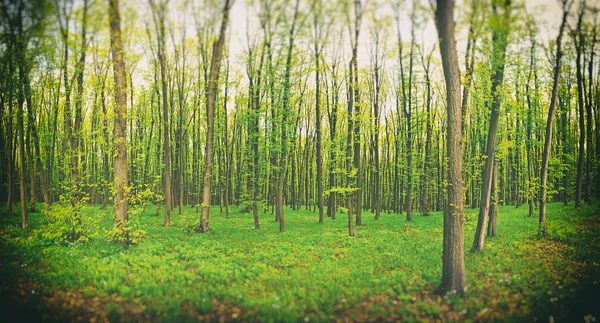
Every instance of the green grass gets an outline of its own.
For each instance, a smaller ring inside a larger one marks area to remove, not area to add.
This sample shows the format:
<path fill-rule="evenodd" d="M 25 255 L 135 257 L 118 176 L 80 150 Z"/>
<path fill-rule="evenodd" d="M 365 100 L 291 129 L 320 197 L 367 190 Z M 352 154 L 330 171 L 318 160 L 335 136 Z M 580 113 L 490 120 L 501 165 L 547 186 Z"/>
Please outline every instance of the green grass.
<path fill-rule="evenodd" d="M 499 208 L 497 237 L 487 239 L 484 253 L 469 253 L 477 219 L 468 220 L 465 225 L 465 243 L 468 292 L 461 297 L 440 297 L 443 216 L 438 211 L 426 217 L 414 216 L 412 224 L 405 221 L 405 215 L 385 214 L 376 222 L 370 212 L 363 212 L 364 226 L 356 227 L 356 237 L 347 237 L 347 215 L 339 213 L 337 220 L 326 219 L 324 224 L 318 224 L 318 213 L 286 210 L 286 232 L 281 234 L 271 214 L 261 215 L 261 230 L 255 232 L 251 215 L 234 208 L 228 220 L 215 206 L 211 211 L 210 232 L 201 235 L 190 230 L 199 220 L 194 208 L 186 207 L 183 215 L 172 214 L 172 227 L 162 228 L 162 217 L 155 217 L 155 207 L 149 207 L 140 217 L 141 228 L 147 232 L 143 241 L 128 249 L 109 241 L 105 232 L 112 227 L 112 211 L 101 211 L 98 206 L 86 207 L 86 216 L 99 219 L 99 231 L 87 244 L 66 244 L 45 240 L 40 236 L 47 222 L 41 213 L 30 214 L 30 231 L 19 228 L 20 216 L 0 215 L 0 265 L 5 295 L 0 302 L 14 314 L 29 313 L 24 318 L 74 319 L 78 316 L 86 319 L 133 320 L 161 319 L 165 321 L 209 320 L 288 321 L 370 320 L 399 319 L 405 321 L 432 320 L 524 320 L 575 319 L 581 322 L 588 313 L 599 318 L 597 292 L 600 281 L 599 218 L 598 203 L 578 210 L 555 203 L 548 205 L 550 240 L 537 237 L 537 218 L 526 217 L 527 207 L 504 206 Z"/>

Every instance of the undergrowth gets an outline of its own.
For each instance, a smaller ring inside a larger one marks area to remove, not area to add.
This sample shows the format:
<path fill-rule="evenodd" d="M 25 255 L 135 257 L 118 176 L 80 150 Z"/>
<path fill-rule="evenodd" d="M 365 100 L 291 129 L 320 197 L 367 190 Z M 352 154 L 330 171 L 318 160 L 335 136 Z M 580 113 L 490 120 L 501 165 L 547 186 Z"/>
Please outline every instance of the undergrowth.
<path fill-rule="evenodd" d="M 271 213 L 261 214 L 261 230 L 255 231 L 251 215 L 233 207 L 230 220 L 219 212 L 219 206 L 211 208 L 211 228 L 208 234 L 199 234 L 186 229 L 197 225 L 199 215 L 194 207 L 185 207 L 182 216 L 172 212 L 172 227 L 162 227 L 163 217 L 156 217 L 156 206 L 150 205 L 134 210 L 136 230 L 145 231 L 145 238 L 126 250 L 108 234 L 112 228 L 112 210 L 100 210 L 99 206 L 83 206 L 81 215 L 99 224 L 87 243 L 70 242 L 58 243 L 44 234 L 49 225 L 43 214 L 30 214 L 30 231 L 19 228 L 19 216 L 1 215 L 0 250 L 2 257 L 0 270 L 6 291 L 14 294 L 1 302 L 15 313 L 36 302 L 38 315 L 71 320 L 75 317 L 98 320 L 149 320 L 180 321 L 184 320 L 313 321 L 447 320 L 454 321 L 517 321 L 582 320 L 598 317 L 596 289 L 600 280 L 600 255 L 599 248 L 600 218 L 598 203 L 579 210 L 557 204 L 548 204 L 549 238 L 537 238 L 537 218 L 527 217 L 527 207 L 501 206 L 498 215 L 498 236 L 487 239 L 484 253 L 465 253 L 468 290 L 462 297 L 440 297 L 438 287 L 441 278 L 443 218 L 441 212 L 432 212 L 426 217 L 416 216 L 408 223 L 403 215 L 383 214 L 378 222 L 370 212 L 363 212 L 363 226 L 356 227 L 356 237 L 348 237 L 344 217 L 318 224 L 318 214 L 304 210 L 292 211 L 286 208 L 286 232 L 282 234 Z M 465 222 L 465 250 L 469 250 L 477 221 Z M 477 210 L 465 210 L 469 215 Z"/>

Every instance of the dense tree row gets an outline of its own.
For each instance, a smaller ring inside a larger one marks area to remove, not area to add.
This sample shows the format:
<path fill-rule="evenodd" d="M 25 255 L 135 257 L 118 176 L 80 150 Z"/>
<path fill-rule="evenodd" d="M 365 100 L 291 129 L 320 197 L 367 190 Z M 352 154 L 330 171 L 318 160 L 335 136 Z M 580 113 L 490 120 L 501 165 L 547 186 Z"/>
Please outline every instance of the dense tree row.
<path fill-rule="evenodd" d="M 346 214 L 351 237 L 362 223 L 364 210 L 373 211 L 377 220 L 383 212 L 406 215 L 406 220 L 434 211 L 480 207 L 473 250 L 483 250 L 485 235 L 496 235 L 495 211 L 498 204 L 529 205 L 529 216 L 539 213 L 542 226 L 545 200 L 585 203 L 600 193 L 599 69 L 596 60 L 599 26 L 594 5 L 570 0 L 561 1 L 564 13 L 557 39 L 542 39 L 538 22 L 519 0 L 471 0 L 460 7 L 455 37 L 451 1 L 438 1 L 436 11 L 429 3 L 386 1 L 255 1 L 247 6 L 246 34 L 236 37 L 230 30 L 232 1 L 175 2 L 167 0 L 121 3 L 115 0 L 1 1 L 0 46 L 0 161 L 1 198 L 11 213 L 17 200 L 28 206 L 21 209 L 24 227 L 28 226 L 27 215 L 41 200 L 48 207 L 62 197 L 74 206 L 83 201 L 106 207 L 112 200 L 121 219 L 127 220 L 127 204 L 157 203 L 165 226 L 170 226 L 171 211 L 181 214 L 183 207 L 194 207 L 202 214 L 198 231 L 208 232 L 209 205 L 220 205 L 229 218 L 229 205 L 242 205 L 253 214 L 256 229 L 260 228 L 260 218 L 279 221 L 281 231 L 285 231 L 285 207 L 313 209 L 316 222 Z M 435 24 L 439 28 L 440 44 L 423 36 Z M 451 283 L 446 290 L 461 289 Z"/>

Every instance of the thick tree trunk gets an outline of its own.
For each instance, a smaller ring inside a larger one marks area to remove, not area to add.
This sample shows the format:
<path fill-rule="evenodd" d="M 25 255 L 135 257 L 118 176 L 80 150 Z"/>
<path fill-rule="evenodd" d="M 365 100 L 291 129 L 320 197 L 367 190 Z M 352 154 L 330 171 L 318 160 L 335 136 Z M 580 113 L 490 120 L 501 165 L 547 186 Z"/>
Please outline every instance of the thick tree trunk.
<path fill-rule="evenodd" d="M 111 49 L 113 60 L 113 67 L 115 90 L 115 99 L 116 103 L 115 112 L 116 117 L 115 121 L 113 138 L 115 147 L 114 166 L 114 190 L 115 188 L 114 203 L 115 213 L 114 226 L 119 228 L 125 225 L 128 220 L 128 172 L 127 149 L 127 88 L 126 71 L 121 29 L 119 9 L 119 0 L 109 0 L 109 11 L 110 29 Z M 126 235 L 124 244 L 127 244 L 129 239 L 125 230 Z"/>
<path fill-rule="evenodd" d="M 464 233 L 463 229 L 464 219 L 461 137 L 461 129 L 460 74 L 456 46 L 453 15 L 454 0 L 437 0 L 437 9 L 435 14 L 438 33 L 440 40 L 440 49 L 444 74 L 446 81 L 447 111 L 447 125 L 448 187 L 448 205 L 444 213 L 443 265 L 442 276 L 442 292 L 446 294 L 463 293 L 466 289 L 466 279 L 464 261 Z"/>

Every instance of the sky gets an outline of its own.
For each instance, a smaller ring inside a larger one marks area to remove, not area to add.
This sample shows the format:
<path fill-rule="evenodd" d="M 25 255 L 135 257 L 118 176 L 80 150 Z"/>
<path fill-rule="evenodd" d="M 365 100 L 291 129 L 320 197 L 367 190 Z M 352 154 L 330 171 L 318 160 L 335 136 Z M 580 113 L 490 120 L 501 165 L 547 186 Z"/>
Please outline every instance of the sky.
<path fill-rule="evenodd" d="M 533 15 L 539 23 L 540 29 L 540 37 L 545 40 L 556 37 L 560 22 L 562 9 L 558 0 L 524 0 L 527 12 Z M 230 14 L 230 21 L 231 35 L 230 46 L 232 53 L 237 53 L 242 51 L 246 46 L 247 40 L 246 34 L 248 23 L 248 17 L 251 17 L 257 11 L 255 7 L 249 12 L 250 7 L 247 0 L 236 0 Z M 425 46 L 428 48 L 437 42 L 437 32 L 432 17 L 428 17 L 426 26 L 421 31 L 417 31 L 418 42 L 421 42 L 421 35 Z M 409 40 L 411 26 L 409 17 L 411 1 L 405 1 L 405 10 L 403 10 L 400 26 L 403 40 Z M 362 49 L 363 58 L 368 55 L 368 28 L 369 20 L 364 18 L 361 33 L 362 36 L 359 45 Z M 459 30 L 457 33 L 457 40 L 459 44 L 459 51 L 463 51 L 466 44 L 467 30 Z M 387 15 L 392 14 L 392 6 L 383 2 L 382 7 L 378 12 L 378 16 Z M 459 19 L 458 15 L 463 12 L 464 0 L 457 0 L 455 14 L 456 18 Z M 337 19 L 344 21 L 345 19 L 343 13 L 339 13 Z M 251 35 L 261 30 L 251 30 Z M 426 1 L 421 0 L 425 5 Z M 255 22 L 255 18 L 250 20 Z"/>
<path fill-rule="evenodd" d="M 261 32 L 256 15 L 258 8 L 257 1 L 247 0 L 236 0 L 230 12 L 230 24 L 229 55 L 234 72 L 245 76 L 244 55 L 248 43 L 247 34 L 253 37 L 259 36 Z M 524 0 L 526 10 L 536 18 L 539 28 L 539 37 L 545 41 L 556 37 L 561 17 L 561 8 L 559 0 Z M 187 37 L 196 38 L 196 23 L 193 15 L 194 9 L 182 10 L 182 0 L 169 0 L 169 18 L 176 26 L 185 26 Z M 416 42 L 423 45 L 428 53 L 437 42 L 437 33 L 431 14 L 426 14 L 424 25 L 416 31 Z M 369 66 L 369 51 L 372 44 L 369 36 L 371 19 L 365 16 L 361 28 L 358 57 L 360 66 Z M 410 41 L 411 24 L 409 16 L 413 1 L 405 0 L 401 8 L 400 28 L 403 41 Z M 129 3 L 138 11 L 139 23 L 143 27 L 148 23 L 152 27 L 152 18 L 147 0 L 133 0 Z M 465 23 L 457 25 L 458 56 L 463 58 L 466 45 L 468 27 Z M 390 53 L 391 61 L 388 65 L 394 64 L 396 47 L 396 29 L 394 21 L 389 29 L 387 51 L 395 51 Z M 456 0 L 455 21 L 465 21 L 466 6 L 470 6 L 470 0 Z M 375 14 L 377 17 L 390 16 L 393 22 L 393 11 L 389 1 L 380 1 L 381 5 Z M 148 57 L 142 57 L 136 70 L 149 72 Z M 349 60 L 350 43 L 345 41 L 342 45 L 344 52 L 342 64 Z M 340 12 L 334 17 L 337 25 L 344 25 L 346 19 L 344 13 Z M 141 84 L 146 83 L 143 76 L 138 73 L 134 83 Z M 202 5 L 204 0 L 196 0 L 191 7 Z M 220 24 L 220 13 L 215 11 L 216 24 Z M 439 60 L 439 50 L 434 50 L 434 60 Z M 428 0 L 419 0 L 424 5 L 428 5 Z M 301 0 L 304 6 L 310 0 Z M 141 42 L 147 42 L 147 38 L 143 36 Z M 344 28 L 344 37 L 349 33 Z M 172 49 L 171 38 L 168 45 Z M 439 77 L 438 73 L 434 72 L 434 76 Z"/>

